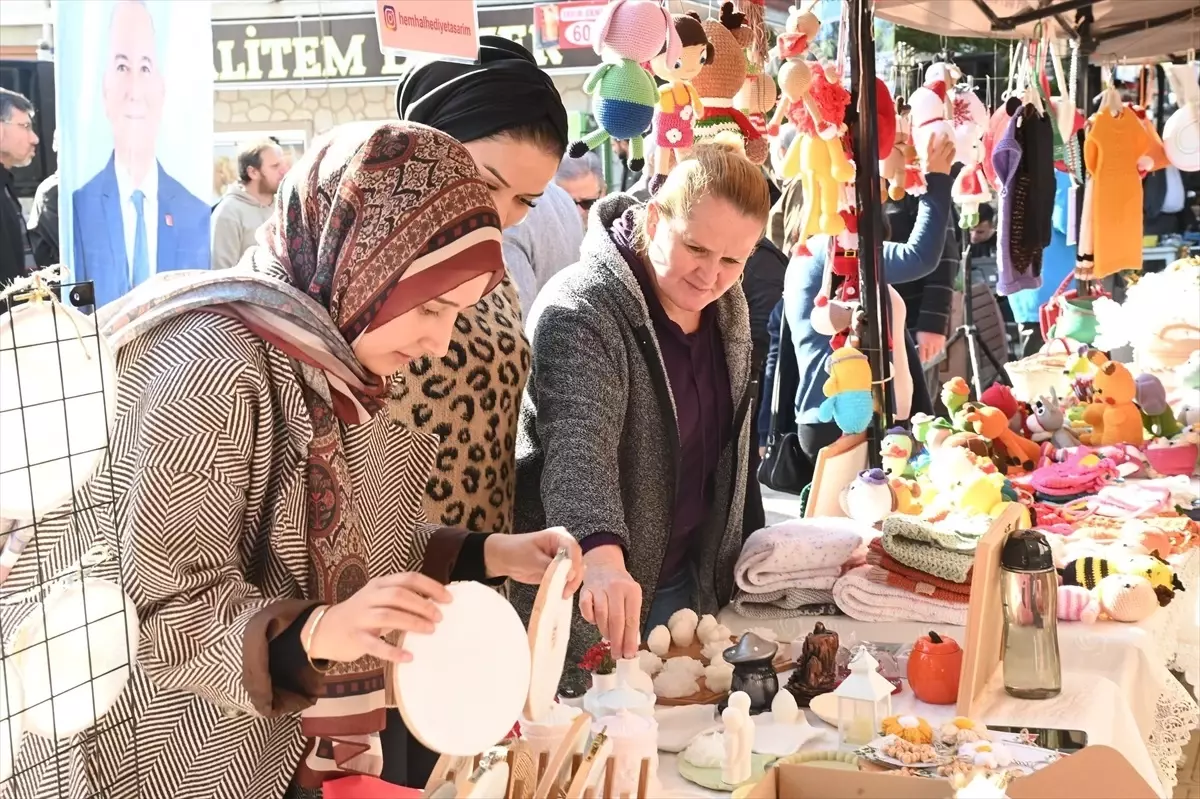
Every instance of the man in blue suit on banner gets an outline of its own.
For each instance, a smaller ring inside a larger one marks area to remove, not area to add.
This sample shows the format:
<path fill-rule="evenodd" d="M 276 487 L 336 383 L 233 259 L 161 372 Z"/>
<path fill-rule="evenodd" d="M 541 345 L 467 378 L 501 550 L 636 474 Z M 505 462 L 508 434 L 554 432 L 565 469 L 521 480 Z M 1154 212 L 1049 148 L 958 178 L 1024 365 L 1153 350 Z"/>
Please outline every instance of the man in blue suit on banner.
<path fill-rule="evenodd" d="M 102 87 L 104 110 L 112 128 L 114 151 L 106 166 L 73 195 L 73 268 L 76 281 L 94 281 L 96 308 L 117 299 L 159 271 L 210 268 L 210 207 L 164 171 L 156 158 L 156 143 L 164 104 L 165 82 L 159 64 L 154 25 L 147 7 L 137 0 L 117 0 L 109 30 L 110 46 Z"/>

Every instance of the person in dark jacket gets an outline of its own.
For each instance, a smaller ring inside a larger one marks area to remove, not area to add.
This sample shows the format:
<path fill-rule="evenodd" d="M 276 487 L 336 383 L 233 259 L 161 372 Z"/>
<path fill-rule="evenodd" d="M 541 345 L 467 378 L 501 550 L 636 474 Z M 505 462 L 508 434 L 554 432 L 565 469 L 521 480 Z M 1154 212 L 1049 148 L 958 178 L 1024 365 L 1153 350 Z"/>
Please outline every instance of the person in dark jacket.
<path fill-rule="evenodd" d="M 34 262 L 40 269 L 60 263 L 59 244 L 59 212 L 58 207 L 59 185 L 59 174 L 57 170 L 40 183 L 36 190 L 28 223 L 28 234 Z M 52 146 L 56 153 L 58 149 L 58 134 L 55 130 Z"/>
<path fill-rule="evenodd" d="M 15 191 L 13 169 L 27 166 L 33 159 L 39 139 L 33 127 L 34 108 L 31 102 L 19 93 L 0 88 L 0 287 L 27 273 L 33 265 L 24 216 Z"/>
<path fill-rule="evenodd" d="M 954 290 L 953 286 L 960 259 L 957 221 L 951 209 L 941 257 L 933 272 L 922 278 L 904 283 L 896 284 L 895 289 L 905 302 L 907 330 L 914 337 L 921 364 L 929 363 L 941 353 L 946 345 Z M 917 217 L 919 199 L 910 195 L 897 202 L 889 202 L 884 216 L 891 229 L 887 240 L 894 242 L 907 242 Z"/>

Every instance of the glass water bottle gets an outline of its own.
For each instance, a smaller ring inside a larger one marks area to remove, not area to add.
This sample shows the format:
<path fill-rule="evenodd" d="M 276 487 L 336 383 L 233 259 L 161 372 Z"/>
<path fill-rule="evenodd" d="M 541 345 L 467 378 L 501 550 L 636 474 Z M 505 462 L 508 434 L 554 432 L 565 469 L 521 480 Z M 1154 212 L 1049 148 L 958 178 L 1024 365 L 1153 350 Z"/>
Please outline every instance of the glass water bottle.
<path fill-rule="evenodd" d="M 1002 657 L 1004 687 L 1009 695 L 1024 699 L 1044 699 L 1059 695 L 1062 686 L 1061 665 L 1057 634 L 1057 578 L 1050 546 L 1043 534 L 1032 529 L 1012 532 L 1003 547 L 1001 558 L 1001 584 L 1004 618 Z"/>

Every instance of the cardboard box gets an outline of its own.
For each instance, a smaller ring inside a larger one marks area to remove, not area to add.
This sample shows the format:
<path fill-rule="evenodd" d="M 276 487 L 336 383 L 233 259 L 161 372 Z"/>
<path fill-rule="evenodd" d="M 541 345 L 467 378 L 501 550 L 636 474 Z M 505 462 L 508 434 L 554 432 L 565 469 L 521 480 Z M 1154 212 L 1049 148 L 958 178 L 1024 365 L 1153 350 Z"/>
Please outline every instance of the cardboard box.
<path fill-rule="evenodd" d="M 954 793 L 949 781 L 872 772 L 841 771 L 813 766 L 784 764 L 771 769 L 745 799 L 953 799 Z M 1031 775 L 1014 780 L 1007 788 L 1008 799 L 1157 799 L 1154 791 L 1118 751 L 1107 746 L 1093 746 L 1067 757 Z"/>

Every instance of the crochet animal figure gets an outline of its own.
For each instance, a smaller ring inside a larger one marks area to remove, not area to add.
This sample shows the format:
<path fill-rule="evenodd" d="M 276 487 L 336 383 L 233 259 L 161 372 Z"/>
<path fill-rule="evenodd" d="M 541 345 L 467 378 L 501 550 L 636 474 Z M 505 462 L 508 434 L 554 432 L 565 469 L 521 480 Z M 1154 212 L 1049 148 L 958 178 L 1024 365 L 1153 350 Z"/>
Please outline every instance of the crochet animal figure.
<path fill-rule="evenodd" d="M 1027 471 L 1032 471 L 1040 454 L 1040 446 L 1013 432 L 1008 425 L 1008 421 L 1003 412 L 996 408 L 980 405 L 965 415 L 965 422 L 970 430 L 991 441 L 997 451 L 997 455 L 1002 461 L 1001 468 L 1021 468 Z"/>
<path fill-rule="evenodd" d="M 712 141 L 724 132 L 734 132 L 744 139 L 746 156 L 753 164 L 762 165 L 768 157 L 769 147 L 767 140 L 759 134 L 746 116 L 734 107 L 734 99 L 744 84 L 747 72 L 747 61 L 744 49 L 752 43 L 753 31 L 745 25 L 745 15 L 735 12 L 732 2 L 724 2 L 721 7 L 719 20 L 705 20 L 703 24 L 705 33 L 713 49 L 713 55 L 691 82 L 701 98 L 704 110 L 694 127 L 697 141 Z"/>
<path fill-rule="evenodd" d="M 792 145 L 799 143 L 798 173 L 802 183 L 803 194 L 801 244 L 806 245 L 807 236 L 822 234 L 837 236 L 845 229 L 845 220 L 838 210 L 843 185 L 854 182 L 855 168 L 847 156 L 842 139 L 846 129 L 844 122 L 850 94 L 842 85 L 835 68 L 830 65 L 813 71 L 808 97 L 818 109 L 819 117 L 809 113 L 795 113 L 790 116 L 798 131 Z M 785 157 L 783 174 L 788 175 L 789 164 Z"/>
<path fill-rule="evenodd" d="M 855 480 L 843 490 L 839 498 L 842 509 L 847 517 L 867 524 L 875 524 L 897 510 L 896 499 L 885 473 L 880 468 L 861 471 Z"/>
<path fill-rule="evenodd" d="M 1049 442 L 1057 449 L 1064 449 L 1081 445 L 1079 439 L 1067 424 L 1065 413 L 1054 388 L 1052 386 L 1049 397 L 1044 396 L 1035 401 L 1032 415 L 1027 419 L 1027 424 L 1032 434 L 1032 442 L 1037 443 Z"/>
<path fill-rule="evenodd" d="M 1140 577 L 1122 574 L 1106 577 L 1096 587 L 1095 594 L 1101 610 L 1100 618 L 1127 623 L 1137 623 L 1151 616 L 1159 606 L 1154 589 L 1148 581 Z"/>
<path fill-rule="evenodd" d="M 912 475 L 909 461 L 913 453 L 913 438 L 902 428 L 893 428 L 888 430 L 881 444 L 882 467 L 885 473 L 892 478 L 900 478 Z"/>
<path fill-rule="evenodd" d="M 1077 621 L 1085 623 L 1093 623 L 1098 619 L 1101 610 L 1099 602 L 1093 592 L 1081 586 L 1075 585 L 1060 585 L 1057 590 L 1057 618 L 1061 621 Z"/>
<path fill-rule="evenodd" d="M 1130 555 L 1123 558 L 1114 558 L 1112 562 L 1120 574 L 1143 577 L 1151 583 L 1161 606 L 1167 606 L 1173 598 L 1176 591 L 1185 591 L 1184 585 L 1167 561 L 1155 551 L 1147 555 Z"/>
<path fill-rule="evenodd" d="M 921 486 L 914 480 L 898 478 L 888 479 L 895 499 L 895 513 L 910 515 L 921 515 L 924 509 L 923 504 L 918 498 L 922 496 Z"/>
<path fill-rule="evenodd" d="M 1141 414 L 1134 402 L 1137 389 L 1133 376 L 1123 364 L 1107 360 L 1098 370 L 1092 380 L 1092 400 L 1084 414 L 1084 422 L 1092 427 L 1092 432 L 1081 437 L 1083 443 L 1092 446 L 1109 446 L 1122 444 L 1139 445 L 1144 441 L 1144 432 Z"/>
<path fill-rule="evenodd" d="M 836 350 L 832 354 L 829 366 L 830 377 L 824 382 L 823 391 L 826 398 L 819 407 L 818 416 L 820 422 L 834 421 L 844 433 L 853 435 L 865 431 L 874 415 L 874 403 L 871 391 L 871 373 L 869 363 L 865 355 L 855 348 L 847 346 Z"/>
<path fill-rule="evenodd" d="M 734 107 L 746 115 L 752 126 L 764 139 L 768 136 L 767 116 L 777 105 L 779 94 L 774 79 L 766 72 L 751 65 L 742 87 L 734 98 Z"/>
<path fill-rule="evenodd" d="M 831 347 L 836 350 L 847 343 L 855 308 L 860 301 L 859 281 L 857 219 L 851 211 L 841 211 L 844 230 L 836 236 L 832 256 L 826 260 L 822 288 L 815 301 L 811 317 L 812 325 L 817 332 L 831 337 Z"/>
<path fill-rule="evenodd" d="M 907 173 L 906 166 L 910 161 L 916 162 L 916 152 L 911 140 L 911 129 L 908 118 L 909 106 L 898 100 L 896 104 L 895 137 L 891 150 L 880 162 L 880 175 L 888 184 L 888 197 L 894 201 L 900 201 L 906 194 Z"/>
<path fill-rule="evenodd" d="M 579 158 L 610 139 L 629 140 L 630 168 L 639 172 L 644 164 L 644 135 L 650 127 L 659 95 L 652 77 L 640 64 L 649 62 L 661 52 L 665 52 L 668 64 L 680 60 L 681 50 L 673 20 L 666 10 L 651 0 L 612 0 L 598 18 L 592 46 L 604 61 L 593 70 L 584 83 L 584 91 L 593 97 L 593 113 L 600 127 L 582 139 L 572 143 L 568 151 L 573 158 Z"/>
<path fill-rule="evenodd" d="M 1167 403 L 1166 390 L 1159 378 L 1151 374 L 1143 373 L 1135 377 L 1136 393 L 1135 399 L 1140 411 L 1144 430 L 1152 438 L 1157 437 L 1172 438 L 1180 433 L 1183 428 Z"/>
<path fill-rule="evenodd" d="M 694 121 L 703 110 L 702 102 L 691 81 L 713 56 L 713 47 L 709 42 L 698 14 L 692 12 L 673 17 L 675 33 L 680 45 L 678 56 L 672 61 L 666 49 L 651 61 L 651 71 L 666 84 L 658 89 L 658 100 L 654 111 L 653 124 L 655 135 L 655 174 L 665 175 L 694 144 Z"/>
<path fill-rule="evenodd" d="M 940 397 L 943 404 L 952 417 L 960 410 L 969 397 L 970 388 L 962 376 L 956 376 L 945 382 L 941 391 Z"/>
<path fill-rule="evenodd" d="M 928 450 L 939 448 L 954 432 L 950 423 L 945 419 L 918 412 L 911 418 L 913 437 Z"/>
<path fill-rule="evenodd" d="M 813 117 L 818 117 L 819 113 L 808 94 L 812 80 L 812 67 L 805 57 L 810 44 L 815 41 L 820 28 L 820 22 L 809 6 L 802 8 L 798 5 L 791 7 L 785 26 L 785 32 L 778 37 L 775 53 L 782 62 L 777 76 L 782 98 L 768 126 L 769 135 L 776 136 L 783 121 L 805 111 Z M 799 153 L 794 144 L 789 149 L 789 157 L 785 157 L 785 163 L 790 161 L 793 169 L 799 169 Z"/>

